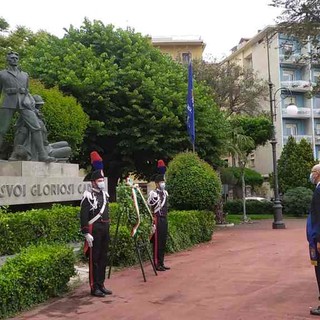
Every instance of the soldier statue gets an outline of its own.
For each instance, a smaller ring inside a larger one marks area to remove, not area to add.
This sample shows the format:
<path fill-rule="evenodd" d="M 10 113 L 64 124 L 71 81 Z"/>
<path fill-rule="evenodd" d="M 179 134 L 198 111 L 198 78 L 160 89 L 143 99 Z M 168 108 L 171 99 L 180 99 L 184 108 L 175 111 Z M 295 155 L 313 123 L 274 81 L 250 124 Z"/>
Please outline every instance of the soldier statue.
<path fill-rule="evenodd" d="M 53 157 L 49 157 L 48 153 L 44 147 L 40 123 L 34 111 L 34 100 L 29 92 L 29 78 L 27 73 L 20 70 L 18 66 L 19 58 L 19 54 L 12 51 L 7 54 L 7 61 L 8 65 L 7 69 L 0 71 L 0 92 L 1 96 L 0 117 L 0 151 L 3 146 L 4 137 L 9 128 L 11 120 L 15 112 L 19 112 L 20 116 L 21 116 L 31 132 L 32 140 L 37 150 L 39 157 L 39 161 L 46 162 L 56 161 Z M 15 140 L 16 145 L 23 145 L 24 137 L 20 135 Z M 15 152 L 14 150 L 9 160 L 18 160 L 15 156 Z"/>

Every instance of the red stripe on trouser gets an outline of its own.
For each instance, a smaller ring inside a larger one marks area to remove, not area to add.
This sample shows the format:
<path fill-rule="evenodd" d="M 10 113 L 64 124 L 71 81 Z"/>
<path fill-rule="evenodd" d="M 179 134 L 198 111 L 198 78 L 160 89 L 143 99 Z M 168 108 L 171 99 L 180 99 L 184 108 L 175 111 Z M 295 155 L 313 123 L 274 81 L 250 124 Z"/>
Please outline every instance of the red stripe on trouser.
<path fill-rule="evenodd" d="M 157 267 L 158 263 L 158 218 L 159 217 L 155 216 L 155 220 L 156 230 L 154 234 L 154 263 Z"/>
<path fill-rule="evenodd" d="M 89 248 L 89 283 L 92 290 L 93 288 L 94 279 L 93 276 L 93 247 Z M 93 225 L 89 225 L 89 232 L 92 236 L 92 233 Z"/>

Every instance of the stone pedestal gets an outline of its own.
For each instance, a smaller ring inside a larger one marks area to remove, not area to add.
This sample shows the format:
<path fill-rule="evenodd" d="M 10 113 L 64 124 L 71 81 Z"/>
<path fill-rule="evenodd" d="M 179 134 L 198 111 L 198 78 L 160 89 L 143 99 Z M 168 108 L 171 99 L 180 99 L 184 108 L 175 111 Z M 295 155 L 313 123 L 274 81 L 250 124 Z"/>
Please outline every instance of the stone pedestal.
<path fill-rule="evenodd" d="M 79 168 L 78 164 L 62 163 L 50 163 L 27 161 L 0 161 L 0 205 L 11 205 L 54 202 L 75 201 L 80 200 L 84 191 L 90 188 L 90 182 L 83 182 L 84 177 L 79 175 Z"/>

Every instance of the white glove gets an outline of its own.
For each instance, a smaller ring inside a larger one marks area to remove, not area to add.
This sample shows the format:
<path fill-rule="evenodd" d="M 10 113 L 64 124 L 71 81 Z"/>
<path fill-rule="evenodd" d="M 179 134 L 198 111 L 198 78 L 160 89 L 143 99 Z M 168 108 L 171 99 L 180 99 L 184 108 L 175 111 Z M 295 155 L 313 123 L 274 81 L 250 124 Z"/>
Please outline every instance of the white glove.
<path fill-rule="evenodd" d="M 87 240 L 88 245 L 90 248 L 93 247 L 93 243 L 94 239 L 92 235 L 88 233 L 86 233 L 85 236 L 86 242 Z"/>

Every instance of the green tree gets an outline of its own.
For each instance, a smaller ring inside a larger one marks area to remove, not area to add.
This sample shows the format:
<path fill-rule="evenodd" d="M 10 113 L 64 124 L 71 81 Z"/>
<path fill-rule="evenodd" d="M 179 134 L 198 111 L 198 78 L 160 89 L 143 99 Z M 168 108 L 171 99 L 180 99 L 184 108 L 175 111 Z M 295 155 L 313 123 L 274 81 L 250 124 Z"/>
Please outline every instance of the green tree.
<path fill-rule="evenodd" d="M 0 32 L 6 32 L 8 31 L 9 25 L 7 21 L 2 17 L 0 17 Z"/>
<path fill-rule="evenodd" d="M 267 98 L 267 84 L 264 80 L 259 78 L 257 74 L 250 68 L 245 69 L 234 63 L 228 62 L 221 64 L 197 60 L 194 64 L 194 74 L 196 80 L 205 84 L 210 87 L 211 93 L 220 109 L 225 111 L 228 116 L 238 114 L 256 115 L 262 112 L 260 107 L 261 99 Z"/>
<path fill-rule="evenodd" d="M 236 116 L 230 118 L 229 121 L 232 128 L 241 128 L 244 135 L 251 138 L 254 144 L 253 149 L 248 148 L 246 151 L 247 155 L 259 146 L 264 146 L 272 137 L 273 127 L 270 118 L 264 115 L 257 116 L 253 117 L 249 116 L 240 115 Z"/>
<path fill-rule="evenodd" d="M 25 54 L 25 51 L 29 44 L 31 44 L 35 41 L 33 40 L 38 37 L 38 33 L 35 34 L 30 30 L 25 27 L 21 26 L 17 26 L 14 30 L 10 30 L 8 24 L 5 20 L 0 18 L 0 69 L 3 69 L 6 65 L 6 54 L 11 50 L 18 52 L 22 61 Z"/>
<path fill-rule="evenodd" d="M 283 10 L 281 14 L 278 18 L 278 30 L 289 35 L 297 37 L 301 43 L 305 43 L 310 40 L 313 44 L 313 45 L 318 46 L 319 42 L 320 9 L 320 0 L 272 0 L 271 6 L 282 8 Z"/>
<path fill-rule="evenodd" d="M 179 210 L 213 210 L 221 197 L 221 181 L 217 174 L 209 164 L 199 158 L 197 154 L 189 152 L 185 152 L 177 155 L 170 162 L 166 173 L 167 187 L 170 196 L 169 203 L 171 208 Z"/>
<path fill-rule="evenodd" d="M 312 149 L 311 145 L 303 138 L 300 143 L 297 143 L 294 137 L 290 136 L 287 143 L 284 147 L 278 161 L 278 171 L 279 191 L 284 194 L 290 189 L 298 187 L 303 187 L 307 188 L 312 189 L 312 186 L 308 179 L 310 170 L 316 162 L 314 161 Z"/>
<path fill-rule="evenodd" d="M 241 168 L 237 167 L 227 167 L 221 169 L 221 179 L 222 183 L 234 185 L 241 186 Z M 249 168 L 245 168 L 244 171 L 244 176 L 246 185 L 250 185 L 252 187 L 261 186 L 263 182 L 263 178 L 261 174 L 254 170 Z"/>
<path fill-rule="evenodd" d="M 231 134 L 230 141 L 227 145 L 227 150 L 232 157 L 233 167 L 237 166 L 236 160 L 237 158 L 240 172 L 240 179 L 242 188 L 243 210 L 243 221 L 249 221 L 246 214 L 245 187 L 247 182 L 246 179 L 246 170 L 250 169 L 245 168 L 247 161 L 248 155 L 259 146 L 264 145 L 267 141 L 271 139 L 273 127 L 270 119 L 263 115 L 253 117 L 241 115 L 236 115 L 228 119 L 228 120 L 232 129 Z"/>
<path fill-rule="evenodd" d="M 130 172 L 147 177 L 154 173 L 155 161 L 160 158 L 168 161 L 178 152 L 191 148 L 186 131 L 186 113 L 187 71 L 186 66 L 177 63 L 152 46 L 148 37 L 144 37 L 130 29 L 116 29 L 111 25 L 105 26 L 102 22 L 85 20 L 80 30 L 71 26 L 62 39 L 43 34 L 33 46 L 29 47 L 28 55 L 24 61 L 24 66 L 34 78 L 40 79 L 50 86 L 56 85 L 64 92 L 77 98 L 90 118 L 80 161 L 83 167 L 88 164 L 90 151 L 95 150 L 102 153 L 111 188 L 113 188 L 120 177 Z M 206 87 L 195 82 L 194 87 L 196 122 L 196 148 L 200 156 L 211 163 L 218 161 L 222 152 L 228 125 L 222 113 L 215 104 Z"/>

